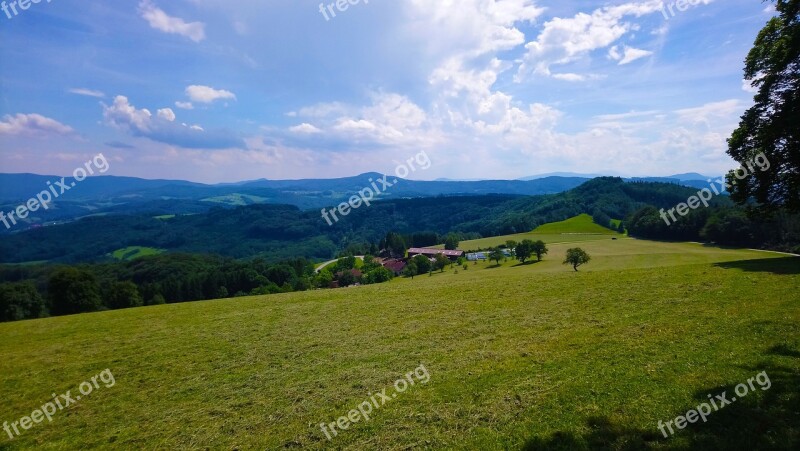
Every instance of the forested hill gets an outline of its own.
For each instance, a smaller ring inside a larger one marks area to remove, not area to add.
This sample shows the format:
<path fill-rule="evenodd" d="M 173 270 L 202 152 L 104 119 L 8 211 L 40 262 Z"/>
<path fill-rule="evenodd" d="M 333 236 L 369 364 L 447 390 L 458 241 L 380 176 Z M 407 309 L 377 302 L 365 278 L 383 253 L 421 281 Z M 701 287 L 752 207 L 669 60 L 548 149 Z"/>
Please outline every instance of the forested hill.
<path fill-rule="evenodd" d="M 644 205 L 670 208 L 696 193 L 695 189 L 664 183 L 627 183 L 618 178 L 597 178 L 565 193 L 530 197 L 507 195 L 457 196 L 390 200 L 378 202 L 369 207 L 363 206 L 330 227 L 322 218 L 319 210 L 303 211 L 294 206 L 276 205 L 253 205 L 234 208 L 217 207 L 201 214 L 159 218 L 155 214 L 113 215 L 86 218 L 79 221 L 6 236 L 0 241 L 0 263 L 43 261 L 72 263 L 102 261 L 110 258 L 109 253 L 131 246 L 145 246 L 173 252 L 204 253 L 243 258 L 259 256 L 271 261 L 299 258 L 330 258 L 349 246 L 376 243 L 390 231 L 408 234 L 423 232 L 445 233 L 460 232 L 472 237 L 529 231 L 541 224 L 563 220 L 581 213 L 601 213 L 613 218 L 623 218 Z M 715 202 L 728 202 L 727 197 L 720 197 Z"/>

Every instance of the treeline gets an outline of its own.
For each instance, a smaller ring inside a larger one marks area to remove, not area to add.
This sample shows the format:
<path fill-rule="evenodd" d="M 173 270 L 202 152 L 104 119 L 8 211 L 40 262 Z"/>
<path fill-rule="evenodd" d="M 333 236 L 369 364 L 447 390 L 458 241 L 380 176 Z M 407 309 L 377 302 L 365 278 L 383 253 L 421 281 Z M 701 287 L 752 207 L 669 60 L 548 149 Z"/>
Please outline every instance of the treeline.
<path fill-rule="evenodd" d="M 626 226 L 631 236 L 649 239 L 691 241 L 705 241 L 725 245 L 755 247 L 794 253 L 800 253 L 800 215 L 780 210 L 771 215 L 750 212 L 746 207 L 712 207 L 693 210 L 673 223 L 670 218 L 670 226 L 662 217 L 660 209 L 648 205 L 638 210 L 626 219 Z"/>
<path fill-rule="evenodd" d="M 307 290 L 318 284 L 313 265 L 304 259 L 297 259 L 271 265 L 261 259 L 238 261 L 223 257 L 204 255 L 169 254 L 141 258 L 130 262 L 69 267 L 46 265 L 0 267 L 0 322 L 123 308 L 224 298 L 248 295 L 260 295 Z"/>
<path fill-rule="evenodd" d="M 148 215 L 90 217 L 74 223 L 44 228 L 7 236 L 0 240 L 0 262 L 12 263 L 38 261 L 73 263 L 108 261 L 110 252 L 131 246 L 143 246 L 184 253 L 210 253 L 235 258 L 262 258 L 271 263 L 298 257 L 325 260 L 344 254 L 374 254 L 376 245 L 391 231 L 397 231 L 407 247 L 422 247 L 442 243 L 449 233 L 455 233 L 460 240 L 524 232 L 546 223 L 561 221 L 585 212 L 597 213 L 599 217 L 623 218 L 647 205 L 670 208 L 695 193 L 695 189 L 664 183 L 626 183 L 622 179 L 605 177 L 592 180 L 571 191 L 554 195 L 538 196 L 491 195 L 437 197 L 380 201 L 367 208 L 356 209 L 333 226 L 328 226 L 317 211 L 302 211 L 293 206 L 257 205 L 229 209 L 216 208 L 204 214 L 158 219 Z M 730 205 L 729 198 L 722 196 L 712 200 L 716 206 Z"/>

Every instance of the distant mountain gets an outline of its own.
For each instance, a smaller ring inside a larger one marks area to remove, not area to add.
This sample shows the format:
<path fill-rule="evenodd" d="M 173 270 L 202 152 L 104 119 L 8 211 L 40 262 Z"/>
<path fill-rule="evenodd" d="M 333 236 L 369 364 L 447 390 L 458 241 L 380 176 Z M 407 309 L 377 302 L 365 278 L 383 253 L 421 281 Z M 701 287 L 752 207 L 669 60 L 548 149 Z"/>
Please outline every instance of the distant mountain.
<path fill-rule="evenodd" d="M 678 174 L 666 177 L 672 179 L 677 179 L 682 181 L 707 180 L 711 178 L 717 178 L 715 177 L 705 176 L 701 174 L 697 173 L 686 173 L 684 174 Z"/>
<path fill-rule="evenodd" d="M 473 236 L 494 236 L 530 231 L 542 224 L 556 222 L 598 209 L 614 218 L 623 218 L 646 204 L 667 209 L 689 198 L 696 190 L 675 184 L 627 183 L 619 178 L 597 178 L 559 194 L 536 196 L 501 195 L 460 195 L 386 200 L 353 210 L 333 225 L 329 225 L 318 210 L 303 210 L 289 205 L 248 205 L 235 208 L 214 208 L 196 214 L 154 216 L 152 212 L 135 213 L 122 209 L 116 214 L 107 214 L 7 235 L 0 239 L 0 262 L 9 263 L 44 261 L 73 263 L 109 260 L 112 252 L 132 246 L 146 246 L 170 252 L 216 254 L 237 258 L 261 257 L 273 261 L 304 257 L 324 260 L 329 259 L 348 246 L 360 243 L 378 243 L 390 230 L 405 234 L 432 232 L 441 235 L 450 232 L 459 232 Z M 727 197 L 712 198 L 712 204 L 731 202 Z"/>
<path fill-rule="evenodd" d="M 552 177 L 559 177 L 578 178 L 591 179 L 601 177 L 608 176 L 612 174 L 585 174 L 566 172 L 553 172 L 549 173 L 531 176 L 526 177 L 517 179 L 523 181 L 529 181 Z"/>
<path fill-rule="evenodd" d="M 111 214 L 151 214 L 155 216 L 203 213 L 215 207 L 226 208 L 259 204 L 291 205 L 304 210 L 320 209 L 344 202 L 364 189 L 378 189 L 374 196 L 375 200 L 405 199 L 444 196 L 469 196 L 493 194 L 523 196 L 558 194 L 575 188 L 592 179 L 585 177 L 546 176 L 529 180 L 427 181 L 398 179 L 378 173 L 365 173 L 357 176 L 332 179 L 262 180 L 212 185 L 175 180 L 148 180 L 130 177 L 102 176 L 89 177 L 80 183 L 65 177 L 66 186 L 74 186 L 54 200 L 49 209 L 40 209 L 19 222 L 10 231 L 18 231 L 37 225 L 51 225 L 84 217 Z M 47 182 L 60 182 L 62 177 L 30 174 L 0 174 L 0 211 L 10 212 L 48 188 Z M 676 177 L 632 179 L 628 181 L 664 182 L 689 186 L 699 189 L 708 186 L 704 179 L 684 181 Z M 0 227 L 0 233 L 7 233 L 6 227 Z"/>

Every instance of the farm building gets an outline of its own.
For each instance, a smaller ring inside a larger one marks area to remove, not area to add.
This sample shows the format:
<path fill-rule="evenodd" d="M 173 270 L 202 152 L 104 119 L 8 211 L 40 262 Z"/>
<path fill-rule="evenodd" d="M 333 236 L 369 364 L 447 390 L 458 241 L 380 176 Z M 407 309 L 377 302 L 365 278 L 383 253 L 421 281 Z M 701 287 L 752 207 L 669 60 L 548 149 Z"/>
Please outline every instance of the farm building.
<path fill-rule="evenodd" d="M 412 258 L 417 255 L 421 255 L 425 256 L 429 258 L 434 258 L 436 255 L 441 254 L 450 259 L 454 261 L 461 257 L 464 255 L 464 251 L 456 250 L 448 250 L 425 248 L 412 248 L 408 250 L 408 257 Z"/>
<path fill-rule="evenodd" d="M 388 259 L 382 262 L 382 266 L 392 272 L 396 276 L 400 276 L 405 268 L 407 264 L 403 260 L 397 259 Z"/>

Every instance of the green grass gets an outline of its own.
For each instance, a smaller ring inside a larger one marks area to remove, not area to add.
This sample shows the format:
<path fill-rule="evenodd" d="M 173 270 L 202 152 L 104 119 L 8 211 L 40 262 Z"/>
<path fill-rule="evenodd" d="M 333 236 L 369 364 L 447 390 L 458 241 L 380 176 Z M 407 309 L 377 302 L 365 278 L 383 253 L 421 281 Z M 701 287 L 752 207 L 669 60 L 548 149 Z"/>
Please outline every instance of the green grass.
<path fill-rule="evenodd" d="M 593 223 L 591 216 L 583 214 L 561 222 L 545 224 L 530 232 L 464 241 L 459 244 L 458 248 L 467 251 L 471 250 L 486 249 L 503 245 L 509 240 L 520 242 L 526 239 L 535 240 L 541 240 L 548 244 L 555 243 L 578 243 L 586 241 L 608 240 L 614 237 L 622 237 L 623 235 Z M 440 245 L 435 248 L 443 248 L 445 245 Z"/>
<path fill-rule="evenodd" d="M 111 255 L 118 260 L 128 261 L 146 256 L 162 254 L 165 250 L 150 247 L 132 246 L 114 251 Z"/>
<path fill-rule="evenodd" d="M 578 216 L 559 222 L 545 224 L 537 228 L 532 232 L 535 234 L 549 235 L 556 234 L 597 234 L 616 235 L 618 233 L 607 228 L 594 223 L 592 217 L 586 213 Z"/>
<path fill-rule="evenodd" d="M 625 239 L 582 242 L 594 260 L 578 273 L 560 263 L 569 244 L 551 244 L 551 252 L 542 263 L 469 264 L 469 269 L 372 286 L 160 306 L 5 324 L 0 324 L 0 421 L 15 421 L 50 399 L 50 394 L 74 390 L 84 380 L 109 367 L 117 385 L 98 389 L 49 423 L 38 424 L 12 441 L 0 442 L 6 449 L 271 449 L 301 447 L 317 449 L 796 449 L 800 441 L 800 259 L 767 253 Z M 727 390 L 766 370 L 773 384 L 769 391 L 759 391 L 665 440 L 656 429 L 657 421 L 672 419 L 713 395 Z M 358 422 L 328 443 L 318 425 L 334 421 L 374 394 L 423 363 L 429 369 L 430 383 L 413 387 L 373 412 L 371 422 Z"/>

